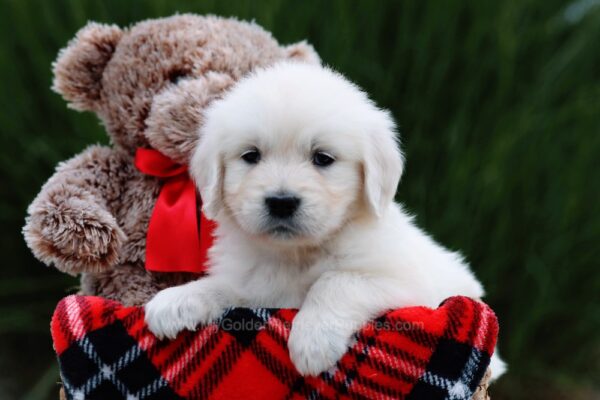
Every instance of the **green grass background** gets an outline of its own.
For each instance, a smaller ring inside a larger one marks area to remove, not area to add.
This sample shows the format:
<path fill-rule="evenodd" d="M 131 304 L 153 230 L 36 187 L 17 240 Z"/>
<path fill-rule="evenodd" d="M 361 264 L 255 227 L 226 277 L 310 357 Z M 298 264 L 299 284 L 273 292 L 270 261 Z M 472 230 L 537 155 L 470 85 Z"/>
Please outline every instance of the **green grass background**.
<path fill-rule="evenodd" d="M 50 65 L 60 48 L 89 20 L 128 25 L 135 21 L 183 12 L 210 13 L 256 20 L 284 44 L 308 38 L 325 61 L 365 88 L 380 105 L 391 110 L 399 122 L 408 166 L 397 196 L 417 218 L 419 224 L 447 246 L 463 252 L 488 290 L 487 302 L 497 311 L 501 325 L 500 348 L 511 370 L 492 390 L 493 399 L 600 399 L 600 217 L 600 8 L 598 0 L 564 2 L 552 0 L 462 1 L 166 1 L 0 0 L 0 255 L 0 398 L 57 399 L 57 372 L 49 335 L 49 317 L 58 299 L 76 288 L 77 281 L 39 264 L 27 250 L 20 233 L 27 206 L 60 160 L 66 159 L 92 143 L 108 141 L 95 116 L 68 110 L 63 100 L 50 91 Z"/>

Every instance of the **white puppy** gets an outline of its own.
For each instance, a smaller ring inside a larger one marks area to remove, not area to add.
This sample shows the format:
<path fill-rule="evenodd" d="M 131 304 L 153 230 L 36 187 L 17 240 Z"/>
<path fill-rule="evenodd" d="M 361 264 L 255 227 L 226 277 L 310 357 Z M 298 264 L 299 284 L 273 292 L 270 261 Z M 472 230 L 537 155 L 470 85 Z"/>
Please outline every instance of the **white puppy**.
<path fill-rule="evenodd" d="M 208 276 L 197 281 L 162 291 L 146 305 L 146 320 L 151 331 L 160 337 L 172 338 L 180 331 L 216 320 L 228 306 L 301 308 L 293 323 L 288 344 L 291 358 L 300 373 L 312 376 L 333 367 L 346 350 L 355 331 L 368 321 L 389 309 L 417 305 L 436 307 L 447 297 L 459 294 L 479 299 L 485 292 L 460 255 L 446 250 L 415 226 L 411 218 L 393 201 L 403 168 L 403 158 L 396 140 L 395 125 L 389 112 L 377 108 L 360 89 L 340 75 L 323 67 L 304 64 L 283 63 L 255 73 L 239 82 L 222 100 L 217 101 L 207 110 L 199 144 L 190 168 L 201 192 L 204 213 L 218 222 L 215 244 L 211 250 Z M 493 368 L 497 377 L 504 369 L 499 361 Z"/>

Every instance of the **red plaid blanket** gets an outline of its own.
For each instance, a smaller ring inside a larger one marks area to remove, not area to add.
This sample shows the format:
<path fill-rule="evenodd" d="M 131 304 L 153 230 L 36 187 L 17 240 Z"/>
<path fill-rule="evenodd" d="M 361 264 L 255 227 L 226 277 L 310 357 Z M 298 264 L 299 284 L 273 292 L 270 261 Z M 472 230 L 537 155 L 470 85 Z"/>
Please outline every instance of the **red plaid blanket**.
<path fill-rule="evenodd" d="M 281 309 L 250 309 L 236 308 L 228 310 L 217 323 L 201 328 L 194 332 L 183 332 L 173 341 L 156 339 L 145 326 L 143 308 L 122 306 L 118 303 L 97 297 L 68 296 L 57 305 L 51 324 L 52 335 L 67 399 L 329 399 L 338 398 L 373 399 L 469 399 L 486 371 L 496 341 L 498 329 L 496 316 L 487 305 L 462 297 L 451 297 L 436 310 L 423 307 L 404 308 L 389 312 L 366 326 L 356 334 L 356 340 L 335 368 L 316 377 L 300 377 L 291 363 L 286 345 L 295 310 Z"/>

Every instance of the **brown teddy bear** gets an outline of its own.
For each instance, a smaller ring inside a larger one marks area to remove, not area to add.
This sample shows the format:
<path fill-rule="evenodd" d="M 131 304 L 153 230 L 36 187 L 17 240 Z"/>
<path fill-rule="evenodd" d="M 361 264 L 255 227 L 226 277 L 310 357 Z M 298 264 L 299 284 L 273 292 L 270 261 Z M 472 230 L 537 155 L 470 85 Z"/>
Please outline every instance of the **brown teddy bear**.
<path fill-rule="evenodd" d="M 286 58 L 318 63 L 319 59 L 313 48 L 303 41 L 283 48 L 271 35 L 255 24 L 211 16 L 178 15 L 167 18 L 144 21 L 126 29 L 95 23 L 86 25 L 59 55 L 54 65 L 54 90 L 63 96 L 75 110 L 95 112 L 104 124 L 111 140 L 112 146 L 93 145 L 68 161 L 62 162 L 30 206 L 24 232 L 26 242 L 38 259 L 69 274 L 81 274 L 81 294 L 107 297 L 129 305 L 140 305 L 161 289 L 198 278 L 194 272 L 152 272 L 146 269 L 147 235 L 154 208 L 168 176 L 140 170 L 139 153 L 149 149 L 169 164 L 167 168 L 181 168 L 178 173 L 183 172 L 196 142 L 203 110 L 213 99 L 217 98 L 234 82 L 254 69 Z M 186 252 L 177 248 L 177 241 L 169 239 L 170 229 L 165 229 L 155 245 L 170 253 Z M 206 242 L 202 229 L 206 221 L 200 221 L 200 237 Z"/>

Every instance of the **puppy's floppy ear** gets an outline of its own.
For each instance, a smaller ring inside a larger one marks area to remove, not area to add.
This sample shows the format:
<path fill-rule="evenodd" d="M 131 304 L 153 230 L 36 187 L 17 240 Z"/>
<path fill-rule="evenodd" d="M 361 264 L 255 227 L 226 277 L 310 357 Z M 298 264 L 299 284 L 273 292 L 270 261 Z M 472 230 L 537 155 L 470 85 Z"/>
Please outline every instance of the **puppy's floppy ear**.
<path fill-rule="evenodd" d="M 123 31 L 115 25 L 108 25 L 90 22 L 77 33 L 75 38 L 69 42 L 66 48 L 62 49 L 53 65 L 54 79 L 52 89 L 70 102 L 69 107 L 82 111 L 92 111 L 97 110 L 102 86 L 101 82 L 105 67 L 111 58 L 119 41 L 123 35 Z"/>
<path fill-rule="evenodd" d="M 285 53 L 288 59 L 296 61 L 305 62 L 310 64 L 314 64 L 318 65 L 322 64 L 320 58 L 312 45 L 305 41 L 299 42 L 285 47 Z"/>
<path fill-rule="evenodd" d="M 367 203 L 374 214 L 379 217 L 394 199 L 398 184 L 403 171 L 403 166 L 404 162 L 403 158 L 396 135 L 395 125 L 389 112 L 377 110 L 382 118 L 377 118 L 378 121 L 373 124 L 373 130 L 369 136 L 369 139 L 365 149 L 364 162 L 364 192 Z"/>
<path fill-rule="evenodd" d="M 213 135 L 201 135 L 200 140 L 192 157 L 190 165 L 190 172 L 200 192 L 202 203 L 202 209 L 207 218 L 214 220 L 221 209 L 223 205 L 222 193 L 223 187 L 223 167 L 219 149 Z"/>

